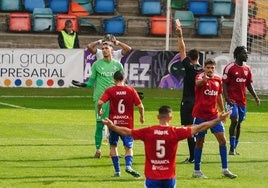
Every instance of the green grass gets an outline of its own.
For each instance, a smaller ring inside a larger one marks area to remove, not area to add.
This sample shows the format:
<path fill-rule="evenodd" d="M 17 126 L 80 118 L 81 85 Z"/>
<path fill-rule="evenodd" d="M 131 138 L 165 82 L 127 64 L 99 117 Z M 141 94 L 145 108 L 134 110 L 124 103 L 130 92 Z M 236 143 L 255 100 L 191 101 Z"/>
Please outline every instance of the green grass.
<path fill-rule="evenodd" d="M 75 88 L 63 89 L 33 89 L 11 88 L 0 88 L 0 125 L 1 129 L 0 144 L 0 187 L 32 188 L 41 187 L 61 187 L 114 188 L 126 187 L 131 188 L 143 187 L 144 176 L 140 179 L 135 179 L 123 172 L 121 178 L 112 178 L 113 170 L 111 160 L 108 156 L 109 146 L 103 145 L 103 159 L 91 159 L 95 151 L 94 141 L 95 121 L 92 108 L 92 90 Z M 236 173 L 239 177 L 233 180 L 222 177 L 217 143 L 211 132 L 207 136 L 202 161 L 202 171 L 210 178 L 205 180 L 193 179 L 191 175 L 193 170 L 193 165 L 179 163 L 189 155 L 186 140 L 180 143 L 177 159 L 177 187 L 248 187 L 261 188 L 266 186 L 268 175 L 268 103 L 267 96 L 261 96 L 262 104 L 256 107 L 249 96 L 247 119 L 243 124 L 239 148 L 240 156 L 229 156 L 229 167 L 232 172 Z M 179 126 L 179 103 L 182 92 L 173 90 L 145 89 L 140 89 L 146 94 L 144 99 L 146 123 L 142 125 L 135 119 L 135 126 L 139 127 L 158 123 L 156 118 L 157 108 L 163 104 L 169 104 L 174 110 L 173 125 Z M 134 145 L 134 168 L 143 173 L 144 161 L 143 142 L 136 141 Z M 119 150 L 123 155 L 123 149 L 120 141 Z M 121 158 L 121 169 L 124 170 L 124 162 Z M 229 126 L 229 120 L 225 126 L 227 131 Z"/>

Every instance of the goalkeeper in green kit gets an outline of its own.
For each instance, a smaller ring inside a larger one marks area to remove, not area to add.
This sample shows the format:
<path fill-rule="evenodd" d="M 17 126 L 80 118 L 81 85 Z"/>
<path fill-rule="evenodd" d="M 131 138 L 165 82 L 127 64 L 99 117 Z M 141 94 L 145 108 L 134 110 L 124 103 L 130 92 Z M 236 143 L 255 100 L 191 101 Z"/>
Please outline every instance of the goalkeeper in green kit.
<path fill-rule="evenodd" d="M 122 64 L 117 61 L 113 60 L 112 57 L 113 43 L 108 41 L 106 41 L 102 43 L 102 47 L 103 59 L 100 59 L 93 63 L 91 70 L 92 72 L 88 82 L 84 83 L 74 80 L 72 82 L 73 85 L 80 87 L 94 87 L 93 98 L 95 109 L 96 123 L 95 140 L 96 152 L 94 156 L 92 157 L 96 158 L 100 158 L 101 156 L 102 134 L 103 126 L 102 119 L 110 117 L 109 116 L 109 104 L 108 102 L 102 105 L 103 114 L 102 116 L 98 116 L 98 111 L 97 104 L 99 100 L 105 89 L 109 87 L 114 85 L 114 81 L 113 76 L 116 71 L 123 71 L 123 67 Z"/>

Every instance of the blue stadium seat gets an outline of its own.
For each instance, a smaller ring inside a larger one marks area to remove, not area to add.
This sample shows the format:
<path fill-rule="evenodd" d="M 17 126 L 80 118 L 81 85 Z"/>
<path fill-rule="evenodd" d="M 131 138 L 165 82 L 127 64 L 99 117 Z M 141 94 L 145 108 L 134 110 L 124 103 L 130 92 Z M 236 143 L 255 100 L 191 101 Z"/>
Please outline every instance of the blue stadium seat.
<path fill-rule="evenodd" d="M 125 21 L 123 17 L 124 16 L 118 15 L 120 16 L 116 16 L 111 18 L 103 19 L 103 26 L 105 34 L 112 34 L 117 36 L 119 35 L 123 35 L 125 31 Z"/>
<path fill-rule="evenodd" d="M 199 17 L 197 23 L 197 34 L 200 35 L 218 35 L 219 30 L 219 26 L 218 19 L 215 17 Z"/>
<path fill-rule="evenodd" d="M 36 8 L 45 8 L 46 6 L 45 0 L 24 0 L 24 4 L 25 10 L 32 13 L 35 7 Z"/>
<path fill-rule="evenodd" d="M 233 6 L 232 0 L 212 0 L 212 5 L 211 14 L 215 16 L 230 16 L 232 14 Z"/>
<path fill-rule="evenodd" d="M 33 11 L 32 18 L 33 26 L 32 30 L 34 31 L 43 32 L 49 32 L 54 31 L 55 28 L 54 21 L 53 13 L 51 8 L 35 8 Z"/>
<path fill-rule="evenodd" d="M 188 0 L 188 10 L 192 11 L 194 15 L 208 15 L 209 13 L 209 0 Z"/>
<path fill-rule="evenodd" d="M 141 0 L 140 5 L 140 11 L 142 15 L 161 15 L 162 11 L 162 7 L 161 2 L 160 0 Z"/>
<path fill-rule="evenodd" d="M 49 0 L 49 8 L 51 8 L 54 14 L 63 13 L 67 13 L 69 8 L 69 0 Z"/>
<path fill-rule="evenodd" d="M 95 0 L 94 3 L 94 9 L 95 13 L 106 14 L 114 14 L 115 10 L 115 1 L 113 0 Z"/>
<path fill-rule="evenodd" d="M 22 1 L 20 0 L 1 0 L 0 3 L 0 11 L 21 11 L 22 9 Z"/>

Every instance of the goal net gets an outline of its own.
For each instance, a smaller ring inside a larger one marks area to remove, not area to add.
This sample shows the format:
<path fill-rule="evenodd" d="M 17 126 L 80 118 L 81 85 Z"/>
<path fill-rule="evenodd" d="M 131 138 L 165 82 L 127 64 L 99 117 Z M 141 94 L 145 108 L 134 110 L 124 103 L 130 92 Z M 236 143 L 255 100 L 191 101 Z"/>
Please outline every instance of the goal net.
<path fill-rule="evenodd" d="M 267 33 L 268 19 L 268 5 L 267 0 L 235 0 L 235 12 L 233 32 L 231 45 L 230 50 L 230 57 L 232 57 L 231 53 L 232 54 L 236 46 L 242 45 L 247 47 L 249 53 L 252 54 L 268 55 L 268 37 Z"/>

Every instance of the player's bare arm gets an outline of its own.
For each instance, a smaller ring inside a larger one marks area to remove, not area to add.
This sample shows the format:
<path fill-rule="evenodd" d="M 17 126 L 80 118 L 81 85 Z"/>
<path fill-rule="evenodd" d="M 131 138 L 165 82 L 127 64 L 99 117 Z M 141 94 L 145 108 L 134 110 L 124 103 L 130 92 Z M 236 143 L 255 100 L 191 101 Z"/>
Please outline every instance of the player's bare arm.
<path fill-rule="evenodd" d="M 218 118 L 217 118 L 213 120 L 204 122 L 198 125 L 194 126 L 191 127 L 191 132 L 192 134 L 196 134 L 197 133 L 208 129 L 214 126 L 220 122 L 222 121 L 226 121 L 226 119 L 231 113 L 231 111 L 229 111 L 227 112 L 221 113 Z"/>
<path fill-rule="evenodd" d="M 127 44 L 117 40 L 115 41 L 115 45 L 119 45 L 122 49 L 122 54 L 123 56 L 127 54 L 131 51 L 132 48 L 128 45 Z"/>
<path fill-rule="evenodd" d="M 88 44 L 87 47 L 89 51 L 93 54 L 96 54 L 97 50 L 97 47 L 95 46 L 102 44 L 103 40 L 101 38 L 100 40 L 94 41 Z"/>
<path fill-rule="evenodd" d="M 224 107 L 222 94 L 219 94 L 217 98 L 217 104 L 220 112 L 224 112 Z"/>
<path fill-rule="evenodd" d="M 247 87 L 248 90 L 254 98 L 255 100 L 256 105 L 259 105 L 260 104 L 260 100 L 255 91 L 252 85 L 253 84 L 248 84 Z"/>
<path fill-rule="evenodd" d="M 102 121 L 105 126 L 106 124 L 108 128 L 113 131 L 118 133 L 119 134 L 125 136 L 131 136 L 131 129 L 125 127 L 121 127 L 114 125 L 112 121 L 110 119 L 106 118 L 102 120 Z"/>
<path fill-rule="evenodd" d="M 141 105 L 138 105 L 138 109 L 140 116 L 140 123 L 144 123 L 144 108 L 143 104 L 139 104 Z"/>
<path fill-rule="evenodd" d="M 178 36 L 177 38 L 178 42 L 178 47 L 181 58 L 182 61 L 186 56 L 186 49 L 185 44 L 183 38 L 182 27 L 179 19 L 176 19 L 175 24 L 176 22 L 176 32 Z"/>
<path fill-rule="evenodd" d="M 223 86 L 222 84 L 223 88 L 223 93 L 225 101 L 228 105 L 233 106 L 233 102 L 229 99 L 227 91 L 228 91 L 226 83 L 223 82 Z"/>

